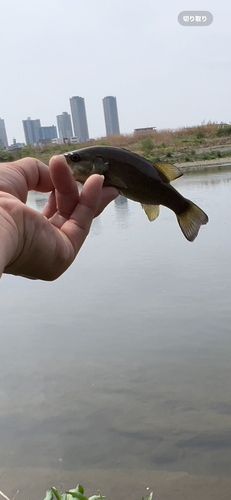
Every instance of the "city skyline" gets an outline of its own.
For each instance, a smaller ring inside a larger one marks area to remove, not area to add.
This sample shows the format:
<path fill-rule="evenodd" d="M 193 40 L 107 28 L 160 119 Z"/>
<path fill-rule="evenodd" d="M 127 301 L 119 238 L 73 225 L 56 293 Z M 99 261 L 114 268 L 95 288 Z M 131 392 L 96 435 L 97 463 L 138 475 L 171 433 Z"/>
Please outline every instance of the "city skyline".
<path fill-rule="evenodd" d="M 26 145 L 42 144 L 57 138 L 62 142 L 74 137 L 80 142 L 84 142 L 89 140 L 88 124 L 84 97 L 75 96 L 70 98 L 71 116 L 66 110 L 60 115 L 56 115 L 57 127 L 53 125 L 47 126 L 41 126 L 41 119 L 32 119 L 29 117 L 22 121 Z M 117 104 L 116 97 L 110 96 L 105 96 L 102 101 L 106 131 L 106 135 L 120 134 Z M 0 145 L 1 145 L 1 140 L 3 145 L 6 149 L 8 146 L 7 136 L 4 121 L 0 119 Z M 5 133 L 4 142 L 1 135 L 1 130 L 3 130 L 3 125 L 1 123 L 3 123 Z M 16 139 L 13 137 L 13 143 L 16 143 Z"/>

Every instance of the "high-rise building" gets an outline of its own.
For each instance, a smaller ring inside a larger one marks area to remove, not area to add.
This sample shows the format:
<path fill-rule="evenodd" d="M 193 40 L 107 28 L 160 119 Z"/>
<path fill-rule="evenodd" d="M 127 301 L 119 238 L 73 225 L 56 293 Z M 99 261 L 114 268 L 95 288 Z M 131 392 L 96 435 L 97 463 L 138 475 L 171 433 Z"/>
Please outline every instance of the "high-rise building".
<path fill-rule="evenodd" d="M 8 148 L 8 143 L 6 131 L 4 120 L 0 118 L 0 149 Z"/>
<path fill-rule="evenodd" d="M 108 96 L 103 99 L 104 116 L 105 118 L 106 133 L 107 137 L 109 135 L 120 134 L 118 115 L 116 97 L 110 96 Z"/>
<path fill-rule="evenodd" d="M 87 121 L 85 105 L 84 98 L 77 96 L 73 96 L 75 97 L 70 98 L 70 102 L 72 118 L 73 125 L 74 131 L 75 136 L 79 139 L 80 142 L 83 142 L 89 140 L 89 135 Z"/>
<path fill-rule="evenodd" d="M 33 145 L 39 142 L 39 129 L 41 126 L 40 120 L 39 119 L 33 120 L 32 121 L 30 117 L 28 117 L 27 120 L 23 120 L 23 125 L 26 143 L 27 145 L 29 144 Z"/>
<path fill-rule="evenodd" d="M 52 125 L 53 126 L 43 126 L 39 128 L 39 142 L 46 144 L 52 142 L 52 140 L 57 138 L 57 130 L 56 126 Z"/>
<path fill-rule="evenodd" d="M 72 125 L 71 123 L 71 119 L 70 115 L 66 112 L 63 112 L 62 115 L 58 115 L 57 118 L 57 122 L 59 134 L 59 138 L 63 141 L 62 142 L 66 139 L 70 139 L 73 135 Z"/>

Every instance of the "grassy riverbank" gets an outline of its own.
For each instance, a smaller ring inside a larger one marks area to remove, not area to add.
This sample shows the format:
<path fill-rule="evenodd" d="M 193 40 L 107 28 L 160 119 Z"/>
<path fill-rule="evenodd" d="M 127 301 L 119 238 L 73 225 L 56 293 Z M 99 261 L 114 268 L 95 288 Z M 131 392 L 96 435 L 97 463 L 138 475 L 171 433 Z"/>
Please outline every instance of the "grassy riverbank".
<path fill-rule="evenodd" d="M 28 156 L 35 157 L 48 164 L 50 158 L 54 155 L 59 154 L 76 149 L 92 145 L 105 145 L 119 147 L 123 147 L 140 154 L 148 158 L 152 161 L 167 161 L 171 163 L 184 164 L 189 164 L 197 162 L 202 163 L 212 160 L 221 164 L 223 158 L 231 158 L 231 125 L 221 125 L 210 123 L 209 124 L 192 127 L 187 127 L 176 130 L 166 130 L 154 131 L 149 134 L 136 133 L 129 135 L 121 135 L 91 140 L 86 143 L 76 144 L 55 144 L 39 147 L 27 146 L 18 151 L 4 152 L 0 150 L 0 161 L 11 161 Z"/>

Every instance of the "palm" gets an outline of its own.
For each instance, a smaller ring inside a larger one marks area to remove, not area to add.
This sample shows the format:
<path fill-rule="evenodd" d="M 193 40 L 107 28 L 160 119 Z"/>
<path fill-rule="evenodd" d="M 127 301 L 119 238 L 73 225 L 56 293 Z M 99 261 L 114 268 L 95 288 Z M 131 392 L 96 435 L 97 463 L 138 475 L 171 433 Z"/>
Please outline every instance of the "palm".
<path fill-rule="evenodd" d="M 93 176 L 85 183 L 80 196 L 75 182 L 63 157 L 54 157 L 50 163 L 50 169 L 40 162 L 32 159 L 21 160 L 10 165 L 4 164 L 0 172 L 0 205 L 4 213 L 6 228 L 6 237 L 10 239 L 10 259 L 4 272 L 40 279 L 49 280 L 57 278 L 66 270 L 73 261 L 88 234 L 93 217 L 101 212 L 109 202 L 117 196 L 117 191 L 113 188 L 102 188 L 103 179 L 98 176 Z M 42 215 L 25 205 L 29 189 L 45 192 L 52 191 Z"/>

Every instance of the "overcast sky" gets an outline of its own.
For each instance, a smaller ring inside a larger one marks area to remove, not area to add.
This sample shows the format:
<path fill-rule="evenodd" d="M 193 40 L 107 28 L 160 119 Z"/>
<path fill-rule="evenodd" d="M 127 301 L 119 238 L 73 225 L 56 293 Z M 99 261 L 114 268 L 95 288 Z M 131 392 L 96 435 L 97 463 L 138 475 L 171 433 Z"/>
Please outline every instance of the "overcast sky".
<path fill-rule="evenodd" d="M 158 129 L 197 125 L 204 121 L 231 122 L 231 3 L 226 0 L 160 0 L 31 0 L 2 0 L 0 20 L 0 74 L 1 82 L 0 105 L 0 118 L 4 117 L 9 143 L 15 138 L 19 141 L 25 141 L 22 124 L 22 120 L 29 116 L 33 119 L 40 118 L 42 126 L 57 125 L 56 116 L 64 111 L 70 112 L 69 98 L 77 94 L 85 99 L 90 138 L 105 135 L 102 98 L 108 95 L 116 95 L 121 133 L 132 133 L 135 128 L 155 125 Z M 194 9 L 211 11 L 214 21 L 209 27 L 182 27 L 177 20 L 179 12 Z"/>

